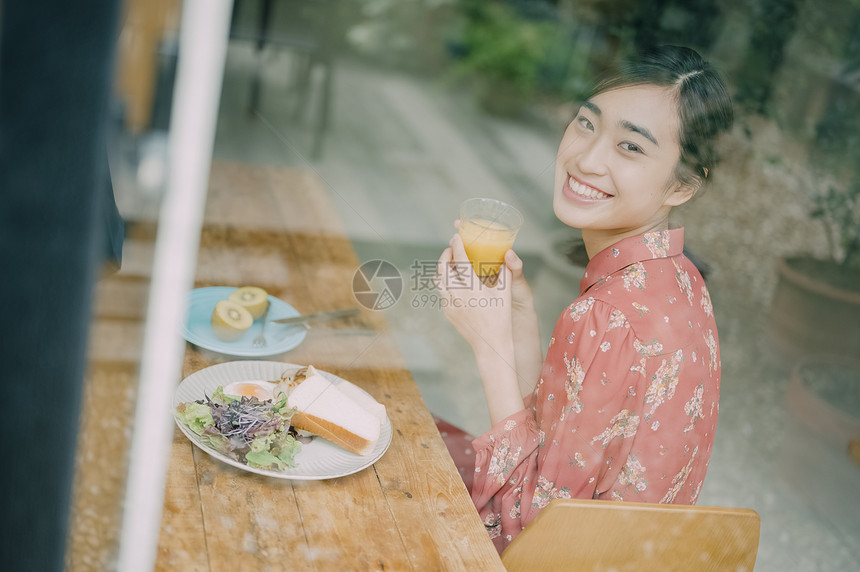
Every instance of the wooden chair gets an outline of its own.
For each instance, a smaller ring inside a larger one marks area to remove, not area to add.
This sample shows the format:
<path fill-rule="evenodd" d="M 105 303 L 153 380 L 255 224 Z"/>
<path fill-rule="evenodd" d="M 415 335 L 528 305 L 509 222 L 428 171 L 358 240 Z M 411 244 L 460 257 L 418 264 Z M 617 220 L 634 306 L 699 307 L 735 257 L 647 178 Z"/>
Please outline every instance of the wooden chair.
<path fill-rule="evenodd" d="M 758 513 L 750 509 L 638 503 L 595 500 L 560 499 L 551 502 L 502 553 L 502 560 L 508 572 L 579 571 L 704 571 L 753 572 L 759 542 L 760 520 Z"/>

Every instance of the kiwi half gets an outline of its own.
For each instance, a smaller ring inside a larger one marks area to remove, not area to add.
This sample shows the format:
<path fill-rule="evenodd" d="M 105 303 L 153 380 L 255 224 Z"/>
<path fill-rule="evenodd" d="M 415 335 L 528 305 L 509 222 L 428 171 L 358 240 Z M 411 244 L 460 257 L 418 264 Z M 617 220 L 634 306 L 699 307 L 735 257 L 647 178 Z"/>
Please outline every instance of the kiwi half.
<path fill-rule="evenodd" d="M 228 299 L 246 308 L 251 314 L 253 319 L 259 318 L 265 310 L 268 299 L 268 294 L 264 289 L 252 286 L 247 286 L 238 288 L 230 294 Z"/>
<path fill-rule="evenodd" d="M 250 327 L 253 323 L 254 319 L 249 311 L 243 306 L 230 300 L 222 300 L 217 303 L 214 309 L 211 319 L 211 323 L 213 331 L 218 338 L 223 341 L 234 341 L 240 338 Z"/>

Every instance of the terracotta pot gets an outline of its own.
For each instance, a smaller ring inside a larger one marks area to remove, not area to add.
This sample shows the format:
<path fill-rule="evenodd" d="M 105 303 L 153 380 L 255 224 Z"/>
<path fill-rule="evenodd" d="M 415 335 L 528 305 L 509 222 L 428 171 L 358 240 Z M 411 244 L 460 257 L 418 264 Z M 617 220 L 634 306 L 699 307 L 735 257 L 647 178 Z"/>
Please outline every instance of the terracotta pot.
<path fill-rule="evenodd" d="M 848 358 L 835 358 L 831 356 L 817 356 L 804 359 L 797 364 L 793 370 L 786 394 L 786 404 L 789 412 L 806 426 L 820 434 L 847 443 L 860 436 L 860 409 L 851 405 L 857 402 L 860 389 L 860 360 Z"/>
<path fill-rule="evenodd" d="M 779 260 L 778 271 L 779 278 L 771 306 L 770 325 L 771 341 L 775 348 L 787 356 L 796 357 L 821 354 L 844 356 L 860 356 L 860 293 L 842 289 L 797 270 L 792 264 L 801 258 L 789 258 Z"/>

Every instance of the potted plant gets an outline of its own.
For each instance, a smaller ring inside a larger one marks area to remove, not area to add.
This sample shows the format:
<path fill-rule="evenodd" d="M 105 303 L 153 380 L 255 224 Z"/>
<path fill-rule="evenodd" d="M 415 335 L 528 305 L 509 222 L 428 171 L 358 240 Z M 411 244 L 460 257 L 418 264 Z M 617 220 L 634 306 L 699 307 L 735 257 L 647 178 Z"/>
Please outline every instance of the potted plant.
<path fill-rule="evenodd" d="M 860 177 L 854 177 L 852 182 L 846 185 L 828 184 L 825 191 L 814 196 L 810 216 L 822 222 L 830 247 L 830 259 L 820 259 L 805 254 L 782 258 L 778 264 L 778 281 L 772 304 L 771 319 L 771 336 L 778 350 L 792 356 L 815 354 L 853 356 L 860 356 Z"/>
<path fill-rule="evenodd" d="M 786 393 L 787 407 L 794 417 L 802 422 L 809 428 L 824 436 L 848 444 L 852 439 L 860 437 L 860 360 L 849 358 L 834 358 L 830 356 L 811 356 L 803 359 L 793 369 Z"/>

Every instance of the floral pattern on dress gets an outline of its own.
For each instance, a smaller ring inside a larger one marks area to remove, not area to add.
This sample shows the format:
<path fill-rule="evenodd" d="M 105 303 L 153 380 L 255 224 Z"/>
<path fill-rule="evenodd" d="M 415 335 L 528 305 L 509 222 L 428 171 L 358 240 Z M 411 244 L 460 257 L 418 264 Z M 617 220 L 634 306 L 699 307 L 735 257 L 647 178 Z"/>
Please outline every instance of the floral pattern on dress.
<path fill-rule="evenodd" d="M 523 484 L 520 484 L 514 488 L 512 492 L 517 496 L 517 500 L 511 507 L 509 513 L 509 517 L 515 519 L 520 518 L 521 514 L 521 501 L 519 497 L 522 494 Z"/>
<path fill-rule="evenodd" d="M 704 383 L 699 383 L 693 396 L 684 406 L 684 411 L 690 418 L 690 423 L 684 430 L 685 433 L 693 430 L 696 424 L 699 419 L 704 419 L 703 404 Z"/>
<path fill-rule="evenodd" d="M 537 487 L 534 493 L 532 504 L 532 508 L 543 508 L 553 500 L 560 498 L 569 499 L 571 496 L 569 487 L 555 487 L 553 483 L 541 475 L 538 479 Z"/>
<path fill-rule="evenodd" d="M 670 237 L 671 235 L 669 231 L 660 231 L 658 232 L 654 232 L 643 235 L 643 241 L 654 258 L 662 258 L 666 257 L 670 246 Z"/>
<path fill-rule="evenodd" d="M 630 455 L 620 473 L 618 479 L 619 484 L 625 486 L 632 486 L 636 492 L 641 493 L 647 489 L 647 481 L 645 477 L 645 473 L 646 469 L 639 460 L 636 455 Z"/>
<path fill-rule="evenodd" d="M 602 446 L 605 448 L 610 441 L 617 437 L 625 438 L 634 436 L 639 424 L 639 416 L 632 412 L 625 409 L 621 411 L 611 419 L 610 424 L 603 432 L 592 438 L 591 443 L 602 441 Z"/>
<path fill-rule="evenodd" d="M 705 342 L 708 349 L 709 359 L 708 364 L 710 372 L 715 372 L 720 368 L 718 355 L 717 342 L 713 330 L 709 329 L 705 337 Z"/>
<path fill-rule="evenodd" d="M 636 352 L 645 357 L 651 357 L 659 355 L 663 353 L 663 346 L 658 340 L 654 340 L 649 344 L 642 343 L 638 338 L 632 343 Z"/>
<path fill-rule="evenodd" d="M 647 273 L 645 270 L 643 265 L 639 263 L 635 263 L 626 268 L 622 276 L 622 277 L 625 290 L 630 291 L 632 285 L 640 290 L 644 290 L 646 288 L 647 278 Z"/>
<path fill-rule="evenodd" d="M 713 307 L 709 292 L 705 286 L 702 286 L 701 291 L 702 297 L 700 303 L 705 315 L 709 317 L 713 316 Z"/>
<path fill-rule="evenodd" d="M 691 497 L 691 504 L 696 504 L 698 498 L 700 494 L 703 483 L 703 481 L 699 481 L 699 482 Z"/>
<path fill-rule="evenodd" d="M 613 309 L 611 313 L 609 322 L 607 326 L 607 331 L 610 331 L 616 328 L 620 327 L 624 327 L 629 328 L 629 323 L 624 313 L 617 309 Z"/>
<path fill-rule="evenodd" d="M 672 480 L 672 486 L 659 502 L 665 504 L 672 503 L 679 492 L 685 483 L 689 475 L 694 462 L 698 454 L 698 445 L 693 451 L 691 456 L 688 462 Z"/>
<path fill-rule="evenodd" d="M 642 357 L 637 364 L 630 367 L 630 371 L 644 377 L 647 375 L 646 367 L 647 365 L 647 359 L 644 357 Z"/>
<path fill-rule="evenodd" d="M 594 298 L 589 297 L 589 298 L 579 301 L 569 306 L 569 314 L 573 321 L 579 321 L 593 306 L 594 302 Z"/>
<path fill-rule="evenodd" d="M 574 355 L 572 359 L 568 359 L 567 354 L 564 354 L 564 362 L 566 367 L 567 377 L 565 387 L 568 403 L 565 409 L 565 413 L 570 412 L 579 413 L 582 409 L 582 403 L 579 398 L 579 394 L 582 388 L 582 383 L 585 377 L 585 373 L 582 367 L 580 360 Z M 562 419 L 565 417 L 563 413 Z"/>
<path fill-rule="evenodd" d="M 632 302 L 631 305 L 637 310 L 639 317 L 643 317 L 650 312 L 649 308 L 646 306 L 642 304 L 640 304 L 636 302 Z"/>
<path fill-rule="evenodd" d="M 684 358 L 682 350 L 676 350 L 669 361 L 664 359 L 661 365 L 654 375 L 653 375 L 645 396 L 644 403 L 650 406 L 645 416 L 645 420 L 650 422 L 652 416 L 659 406 L 669 399 L 673 398 L 679 379 L 679 370 Z"/>
<path fill-rule="evenodd" d="M 677 261 L 673 260 L 673 264 L 676 270 L 676 274 L 675 275 L 678 286 L 681 291 L 686 297 L 691 305 L 693 304 L 693 300 L 694 294 L 691 279 L 689 273 L 681 267 Z"/>
<path fill-rule="evenodd" d="M 522 448 L 521 446 L 512 446 L 509 438 L 505 437 L 497 447 L 495 453 L 490 461 L 487 472 L 488 476 L 494 476 L 499 484 L 504 484 L 512 470 L 517 464 Z"/>

